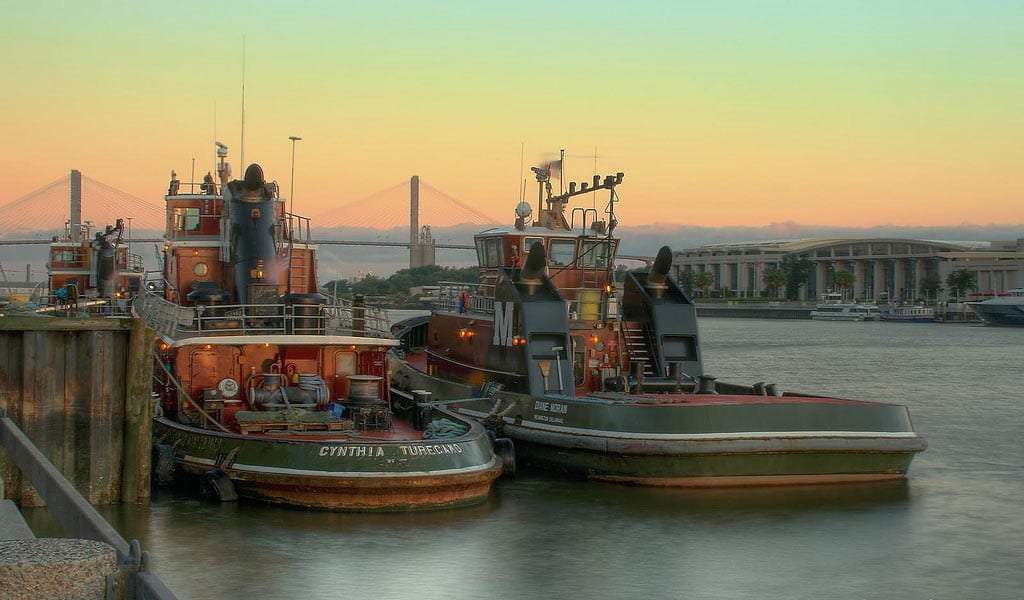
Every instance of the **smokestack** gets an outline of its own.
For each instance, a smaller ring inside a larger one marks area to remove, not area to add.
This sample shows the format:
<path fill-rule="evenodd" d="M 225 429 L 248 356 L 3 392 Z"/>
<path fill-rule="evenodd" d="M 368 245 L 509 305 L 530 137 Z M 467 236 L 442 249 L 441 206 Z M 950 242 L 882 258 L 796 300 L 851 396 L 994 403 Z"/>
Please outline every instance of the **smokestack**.
<path fill-rule="evenodd" d="M 69 189 L 71 237 L 72 241 L 80 241 L 80 226 L 82 221 L 81 208 L 81 172 L 77 170 L 71 170 L 69 181 Z"/>
<path fill-rule="evenodd" d="M 413 175 L 410 180 L 410 244 L 415 246 L 418 242 L 419 232 L 418 214 L 419 208 L 419 179 L 418 175 Z"/>

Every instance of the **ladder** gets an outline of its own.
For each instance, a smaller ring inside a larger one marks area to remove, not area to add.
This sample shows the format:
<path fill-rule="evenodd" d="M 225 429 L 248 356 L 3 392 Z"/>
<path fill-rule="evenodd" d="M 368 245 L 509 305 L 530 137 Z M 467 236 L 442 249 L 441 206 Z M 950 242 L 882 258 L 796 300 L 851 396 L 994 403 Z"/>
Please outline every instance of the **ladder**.
<path fill-rule="evenodd" d="M 646 325 L 635 322 L 623 322 L 622 327 L 626 353 L 631 364 L 640 361 L 644 363 L 644 376 L 656 376 L 654 361 L 656 356 L 652 337 Z"/>
<path fill-rule="evenodd" d="M 301 251 L 296 252 L 294 248 L 289 254 L 288 277 L 288 289 L 290 293 L 307 293 L 308 281 L 309 262 L 306 258 L 312 254 Z"/>

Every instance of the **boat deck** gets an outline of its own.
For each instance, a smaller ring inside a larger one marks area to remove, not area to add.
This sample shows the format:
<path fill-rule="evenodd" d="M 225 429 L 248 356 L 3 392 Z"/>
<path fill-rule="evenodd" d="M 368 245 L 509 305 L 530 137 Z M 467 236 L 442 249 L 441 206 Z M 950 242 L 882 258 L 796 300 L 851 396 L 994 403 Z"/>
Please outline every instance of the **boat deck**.
<path fill-rule="evenodd" d="M 262 434 L 249 434 L 255 437 L 264 437 L 279 440 L 293 440 L 335 442 L 387 442 L 420 441 L 424 439 L 423 432 L 415 429 L 412 424 L 397 418 L 393 418 L 391 430 L 372 430 L 316 431 L 312 432 L 292 431 L 273 431 Z"/>
<path fill-rule="evenodd" d="M 608 401 L 651 406 L 686 404 L 691 405 L 727 405 L 816 404 L 858 405 L 871 403 L 866 401 L 813 396 L 769 396 L 732 394 L 650 393 L 644 394 L 613 392 L 594 392 L 588 396 Z"/>

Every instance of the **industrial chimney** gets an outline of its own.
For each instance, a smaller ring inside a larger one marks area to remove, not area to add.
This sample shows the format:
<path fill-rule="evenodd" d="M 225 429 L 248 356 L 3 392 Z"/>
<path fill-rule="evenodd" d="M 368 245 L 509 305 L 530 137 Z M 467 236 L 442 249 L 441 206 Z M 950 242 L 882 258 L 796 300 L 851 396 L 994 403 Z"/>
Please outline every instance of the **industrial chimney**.
<path fill-rule="evenodd" d="M 81 241 L 81 224 L 82 220 L 81 209 L 81 172 L 77 170 L 71 170 L 69 179 L 70 227 L 70 232 L 71 240 L 76 242 Z"/>

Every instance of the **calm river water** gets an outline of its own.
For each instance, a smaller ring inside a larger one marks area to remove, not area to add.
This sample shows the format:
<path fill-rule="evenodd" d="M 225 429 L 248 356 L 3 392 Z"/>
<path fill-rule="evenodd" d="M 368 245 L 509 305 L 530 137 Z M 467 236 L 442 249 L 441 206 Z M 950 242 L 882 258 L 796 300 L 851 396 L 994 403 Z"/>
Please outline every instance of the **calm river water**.
<path fill-rule="evenodd" d="M 1024 598 L 1024 330 L 957 325 L 916 325 L 727 319 L 702 319 L 701 326 L 707 371 L 729 381 L 775 381 L 789 389 L 905 403 L 931 446 L 915 460 L 907 483 L 763 489 L 697 490 L 646 489 L 558 479 L 534 472 L 498 484 L 491 500 L 479 507 L 430 513 L 373 515 L 313 513 L 248 503 L 219 505 L 161 492 L 146 509 L 114 507 L 105 512 L 126 537 L 138 537 L 153 555 L 157 571 L 182 598 L 300 599 L 659 598 Z M 38 510 L 30 516 L 40 534 L 53 527 Z"/>

